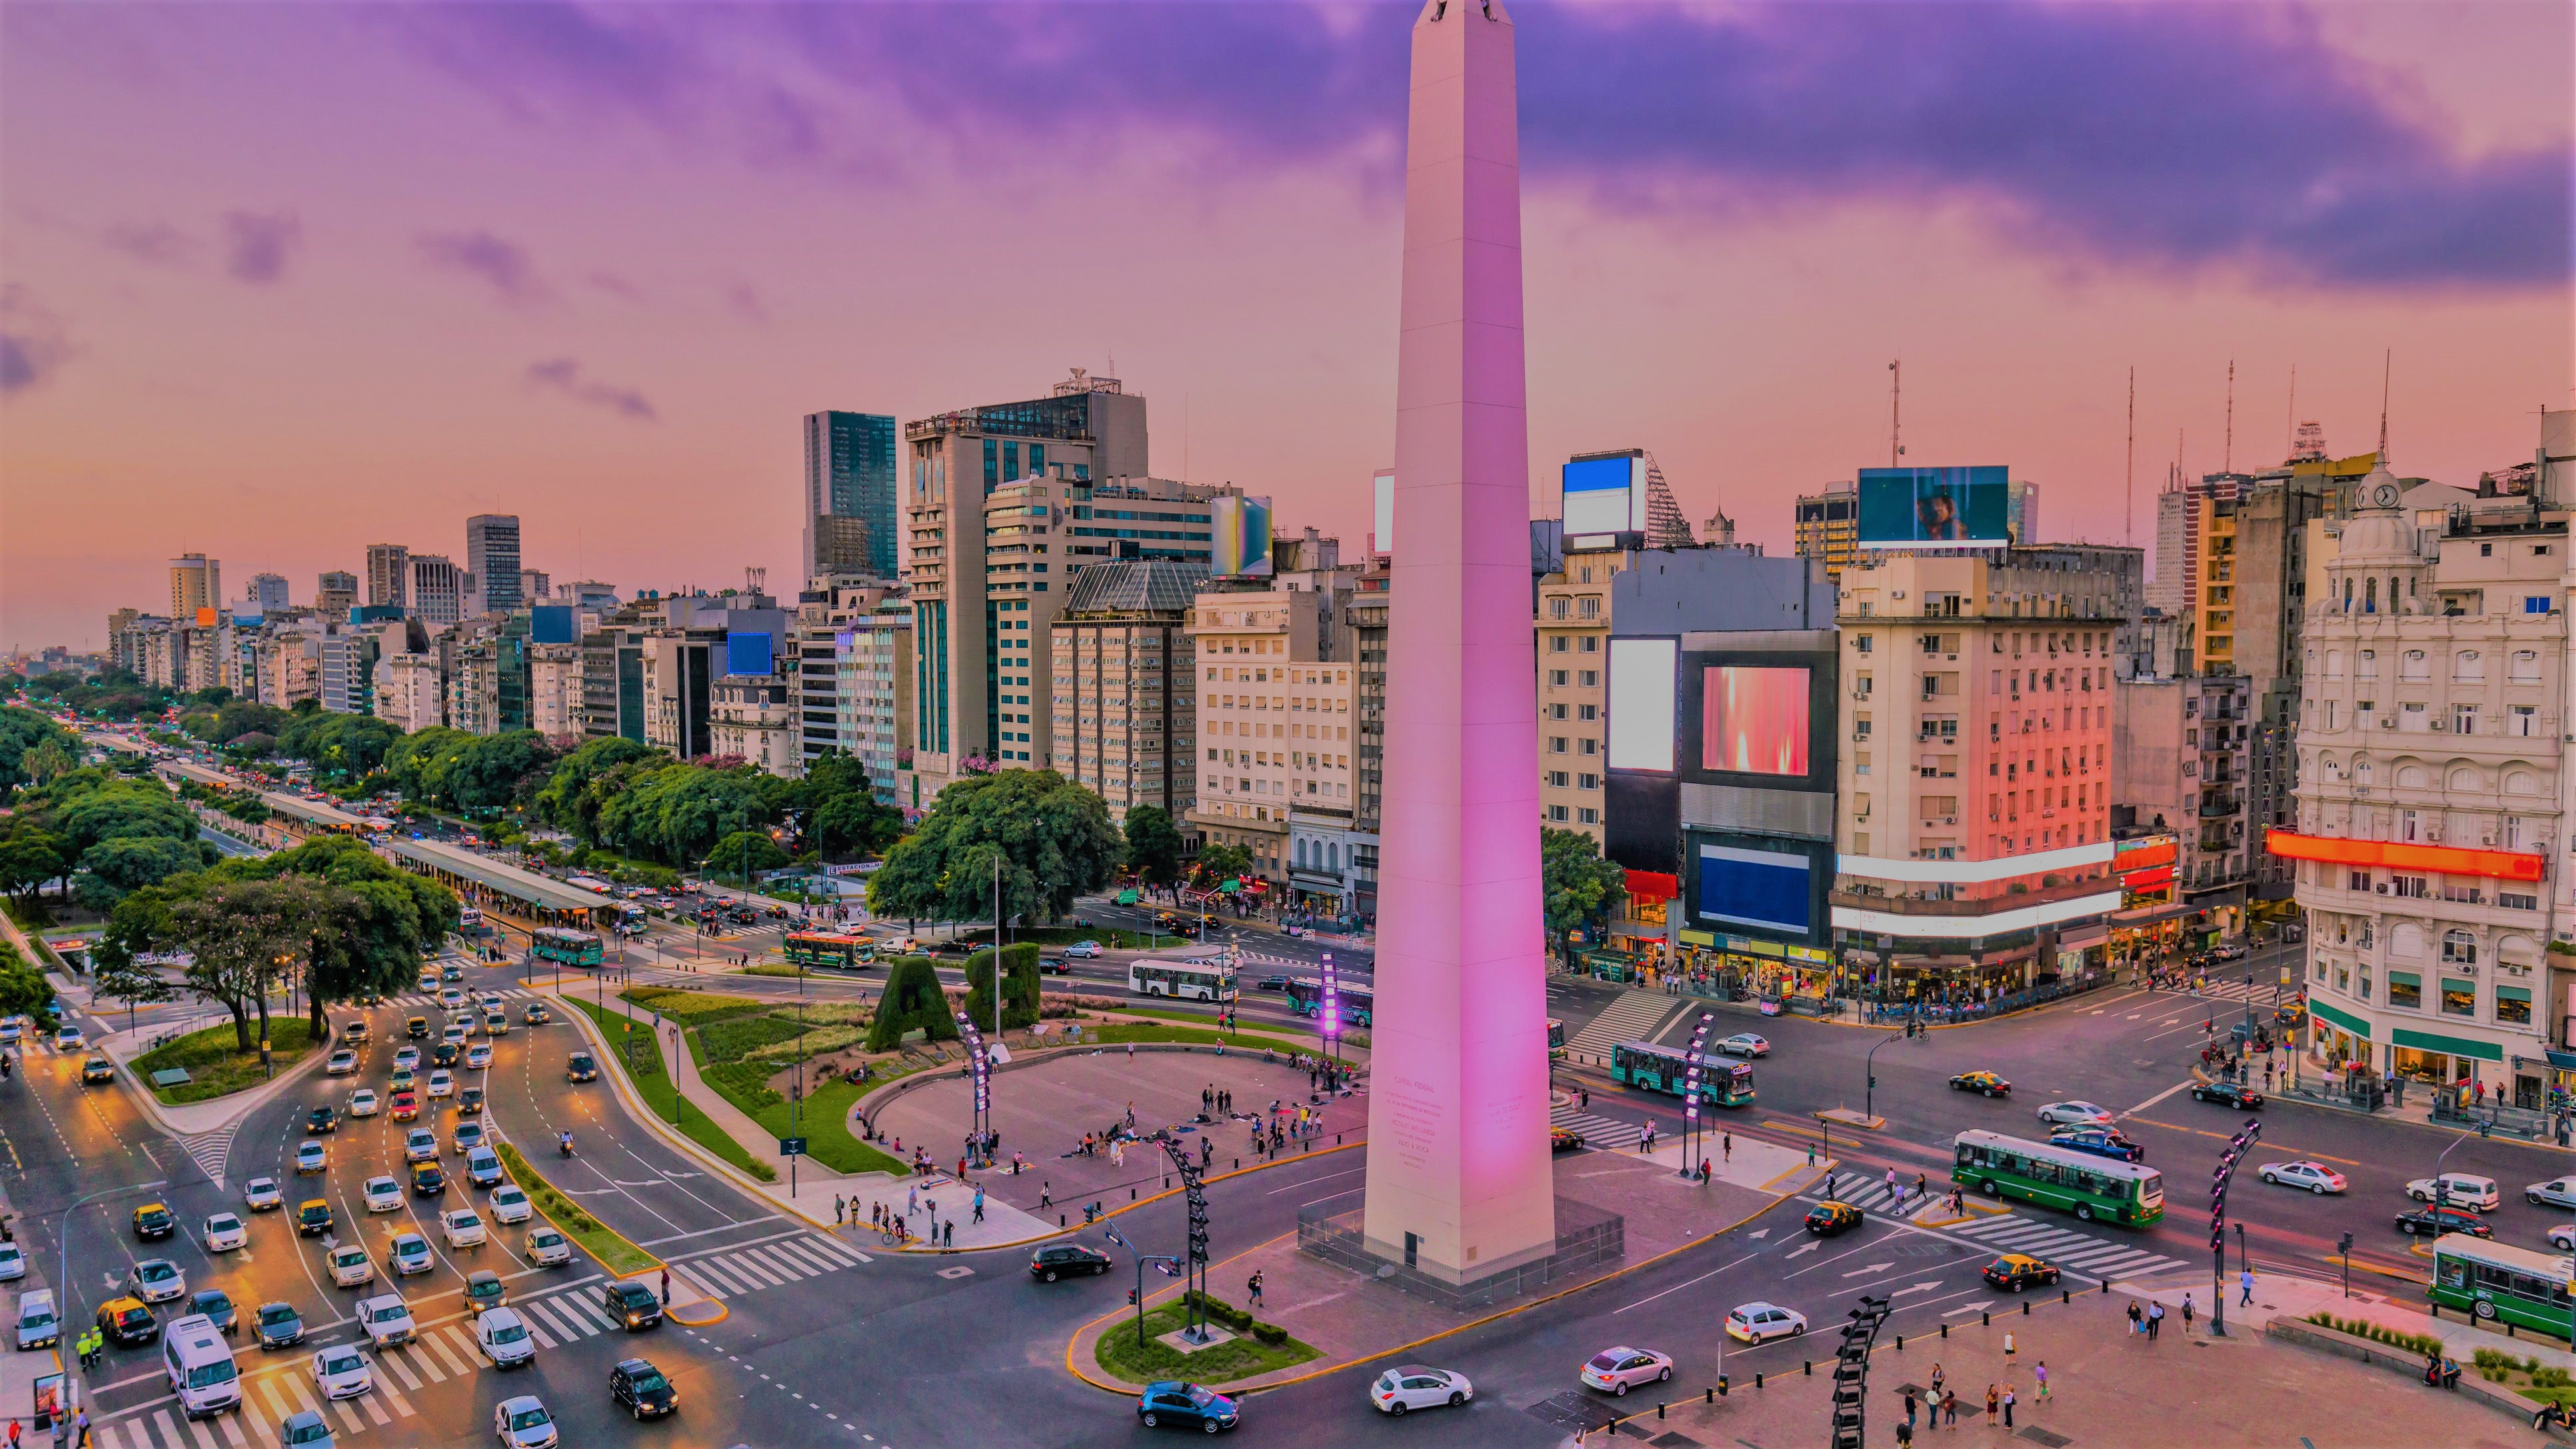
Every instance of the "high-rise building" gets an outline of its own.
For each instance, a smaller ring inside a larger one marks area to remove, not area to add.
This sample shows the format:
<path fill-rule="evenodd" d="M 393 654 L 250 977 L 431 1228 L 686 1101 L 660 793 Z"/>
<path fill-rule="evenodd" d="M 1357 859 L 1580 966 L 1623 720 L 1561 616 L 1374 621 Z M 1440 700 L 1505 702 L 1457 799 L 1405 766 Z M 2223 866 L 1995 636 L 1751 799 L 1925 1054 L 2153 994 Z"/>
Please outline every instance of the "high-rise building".
<path fill-rule="evenodd" d="M 356 575 L 345 571 L 325 571 L 318 578 L 315 607 L 328 619 L 343 620 L 358 605 L 359 583 Z"/>
<path fill-rule="evenodd" d="M 520 521 L 516 515 L 477 515 L 466 520 L 466 568 L 476 582 L 479 598 L 472 601 L 474 613 L 505 614 L 522 607 L 520 587 L 521 564 Z"/>
<path fill-rule="evenodd" d="M 1844 569 L 1851 565 L 1857 551 L 1857 494 L 1855 481 L 1832 482 L 1819 494 L 1799 496 L 1794 507 L 1794 550 L 1799 556 L 1821 560 L 1829 578 L 1839 580 Z"/>
<path fill-rule="evenodd" d="M 799 662 L 790 639 L 772 635 L 751 648 L 729 636 L 723 666 L 712 680 L 708 722 L 711 754 L 738 757 L 769 774 L 785 778 L 801 777 L 804 765 L 800 719 L 802 701 Z"/>
<path fill-rule="evenodd" d="M 1354 909 L 1364 917 L 1374 916 L 1377 908 L 1377 884 L 1385 783 L 1385 733 L 1388 647 L 1393 599 L 1388 554 L 1372 555 L 1369 568 L 1356 579 L 1346 615 L 1352 632 L 1355 682 L 1353 771 L 1354 803 L 1350 873 L 1354 890 Z"/>
<path fill-rule="evenodd" d="M 222 604 L 220 581 L 220 562 L 204 555 L 191 553 L 172 559 L 169 563 L 171 616 L 180 626 L 192 626 L 198 621 L 199 611 L 219 608 Z"/>
<path fill-rule="evenodd" d="M 1190 627 L 1193 598 L 1207 577 L 1204 564 L 1140 560 L 1090 564 L 1081 572 L 1051 630 L 1051 717 L 1048 767 L 1100 793 L 1115 821 L 1137 804 L 1155 805 L 1180 822 L 1195 802 L 1196 679 Z"/>
<path fill-rule="evenodd" d="M 804 579 L 842 573 L 860 573 L 884 580 L 894 580 L 901 563 L 896 513 L 899 461 L 896 418 L 890 415 L 829 411 L 807 415 L 802 421 L 804 448 Z"/>
<path fill-rule="evenodd" d="M 436 555 L 410 555 L 405 558 L 404 602 L 412 615 L 433 630 L 457 623 L 465 616 L 465 576 L 448 557 Z"/>
<path fill-rule="evenodd" d="M 289 607 L 289 586 L 286 577 L 273 573 L 263 572 L 252 576 L 248 588 L 247 600 L 262 614 L 282 612 Z"/>
<path fill-rule="evenodd" d="M 917 779 L 912 773 L 913 613 L 901 597 L 889 596 L 838 628 L 834 636 L 834 711 L 840 749 L 865 763 L 878 801 L 888 805 L 918 804 Z"/>
<path fill-rule="evenodd" d="M 369 545 L 366 552 L 366 603 L 370 606 L 388 606 L 407 607 L 411 604 L 409 554 L 407 546 L 391 544 Z"/>
<path fill-rule="evenodd" d="M 521 597 L 523 605 L 549 601 L 551 594 L 551 583 L 549 574 L 543 571 L 522 568 L 519 575 Z"/>
<path fill-rule="evenodd" d="M 1351 911 L 1357 894 L 1351 877 L 1356 804 L 1354 757 L 1358 682 L 1348 607 L 1357 571 L 1319 558 L 1319 567 L 1265 580 L 1213 581 L 1196 596 L 1185 633 L 1195 663 L 1197 799 L 1187 821 L 1211 843 L 1245 848 L 1259 877 L 1337 915 Z"/>

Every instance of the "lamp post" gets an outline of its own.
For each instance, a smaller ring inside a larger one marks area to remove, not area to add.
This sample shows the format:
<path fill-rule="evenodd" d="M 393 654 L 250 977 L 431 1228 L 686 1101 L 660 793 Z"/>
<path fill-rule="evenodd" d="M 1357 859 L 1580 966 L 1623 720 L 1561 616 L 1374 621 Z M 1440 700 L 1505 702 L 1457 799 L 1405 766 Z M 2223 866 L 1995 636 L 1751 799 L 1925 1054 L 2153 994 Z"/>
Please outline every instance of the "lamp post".
<path fill-rule="evenodd" d="M 2257 1118 L 2248 1121 L 2230 1141 L 2213 1172 L 2211 1198 L 2211 1246 L 2213 1253 L 2213 1307 L 2210 1331 L 2213 1337 L 2226 1337 L 2224 1268 L 2226 1252 L 2226 1198 L 2233 1174 L 2262 1131 L 2261 1119 Z"/>
<path fill-rule="evenodd" d="M 1700 1122 L 1702 1082 L 1704 1073 L 1706 1040 L 1714 1019 L 1714 1013 L 1703 1011 L 1685 1055 L 1684 1092 L 1685 1129 L 1680 1174 L 1686 1178 L 1695 1174 L 1690 1154 L 1697 1140 Z"/>
<path fill-rule="evenodd" d="M 1864 1118 L 1874 1118 L 1874 1089 L 1875 1085 L 1874 1060 L 1875 1052 L 1888 1043 L 1905 1038 L 1910 1033 L 1901 1031 L 1875 1042 L 1865 1057 L 1865 1097 Z"/>
<path fill-rule="evenodd" d="M 1319 1003 L 1319 1028 L 1327 1051 L 1336 1069 L 1340 1061 L 1340 1011 L 1338 995 L 1338 976 L 1332 952 L 1320 952 L 1321 997 Z"/>

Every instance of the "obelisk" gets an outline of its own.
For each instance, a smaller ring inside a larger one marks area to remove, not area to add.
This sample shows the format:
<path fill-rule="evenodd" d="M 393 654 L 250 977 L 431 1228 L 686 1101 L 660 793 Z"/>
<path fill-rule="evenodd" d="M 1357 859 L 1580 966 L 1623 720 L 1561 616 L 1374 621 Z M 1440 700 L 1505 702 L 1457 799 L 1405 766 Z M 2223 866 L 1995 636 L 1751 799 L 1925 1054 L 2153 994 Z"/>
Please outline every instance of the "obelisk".
<path fill-rule="evenodd" d="M 1395 459 L 1395 527 L 1374 1014 L 1370 1032 L 1371 1101 L 1364 1225 L 1371 1252 L 1458 1285 L 1554 1251 L 1532 612 L 1513 25 L 1498 0 L 1428 0 L 1412 33 Z"/>

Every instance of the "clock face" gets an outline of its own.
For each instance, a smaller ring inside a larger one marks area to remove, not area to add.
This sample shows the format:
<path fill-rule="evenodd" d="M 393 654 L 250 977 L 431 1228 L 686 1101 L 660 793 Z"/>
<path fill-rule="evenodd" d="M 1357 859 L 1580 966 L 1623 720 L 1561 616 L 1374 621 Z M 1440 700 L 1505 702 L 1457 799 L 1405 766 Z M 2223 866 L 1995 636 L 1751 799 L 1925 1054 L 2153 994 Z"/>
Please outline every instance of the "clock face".
<path fill-rule="evenodd" d="M 2383 483 L 2374 489 L 2373 500 L 2378 507 L 2394 507 L 2399 501 L 2399 489 L 2392 483 Z"/>

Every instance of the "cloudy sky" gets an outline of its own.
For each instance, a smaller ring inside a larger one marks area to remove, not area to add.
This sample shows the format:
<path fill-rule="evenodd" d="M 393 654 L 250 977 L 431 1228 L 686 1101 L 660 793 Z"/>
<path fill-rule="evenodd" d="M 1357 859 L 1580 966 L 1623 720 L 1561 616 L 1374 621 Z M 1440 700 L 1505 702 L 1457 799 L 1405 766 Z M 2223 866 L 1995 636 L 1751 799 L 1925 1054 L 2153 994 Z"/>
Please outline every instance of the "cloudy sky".
<path fill-rule="evenodd" d="M 52 5 L 0 7 L 0 645 L 100 644 L 111 607 L 166 604 L 169 555 L 217 554 L 234 597 L 254 571 L 287 574 L 296 600 L 378 540 L 461 555 L 467 514 L 521 513 L 529 566 L 634 587 L 726 586 L 755 564 L 785 584 L 797 549 L 798 415 L 833 407 L 904 415 L 1042 394 L 1073 365 L 1111 372 L 1150 399 L 1155 472 L 1271 493 L 1282 521 L 1362 537 L 1368 474 L 1390 457 L 1407 4 L 1172 3 L 675 5 Z M 2229 360 L 2235 360 L 2234 463 L 2278 461 L 2296 413 L 2349 453 L 2376 440 L 2383 351 L 2395 352 L 2390 448 L 2401 470 L 2458 482 L 2531 455 L 2540 406 L 2570 406 L 2571 10 L 2561 3 L 1663 5 L 1519 1 L 1533 479 L 1569 452 L 1640 445 L 1656 453 L 1694 522 L 1723 507 L 1751 538 L 1785 551 L 1792 495 L 1886 458 L 1888 359 L 1903 357 L 1908 461 L 2005 464 L 2043 485 L 2047 538 L 2124 539 L 2128 369 L 2138 372 L 2137 517 L 2177 456 L 2194 473 L 2222 464 Z"/>

